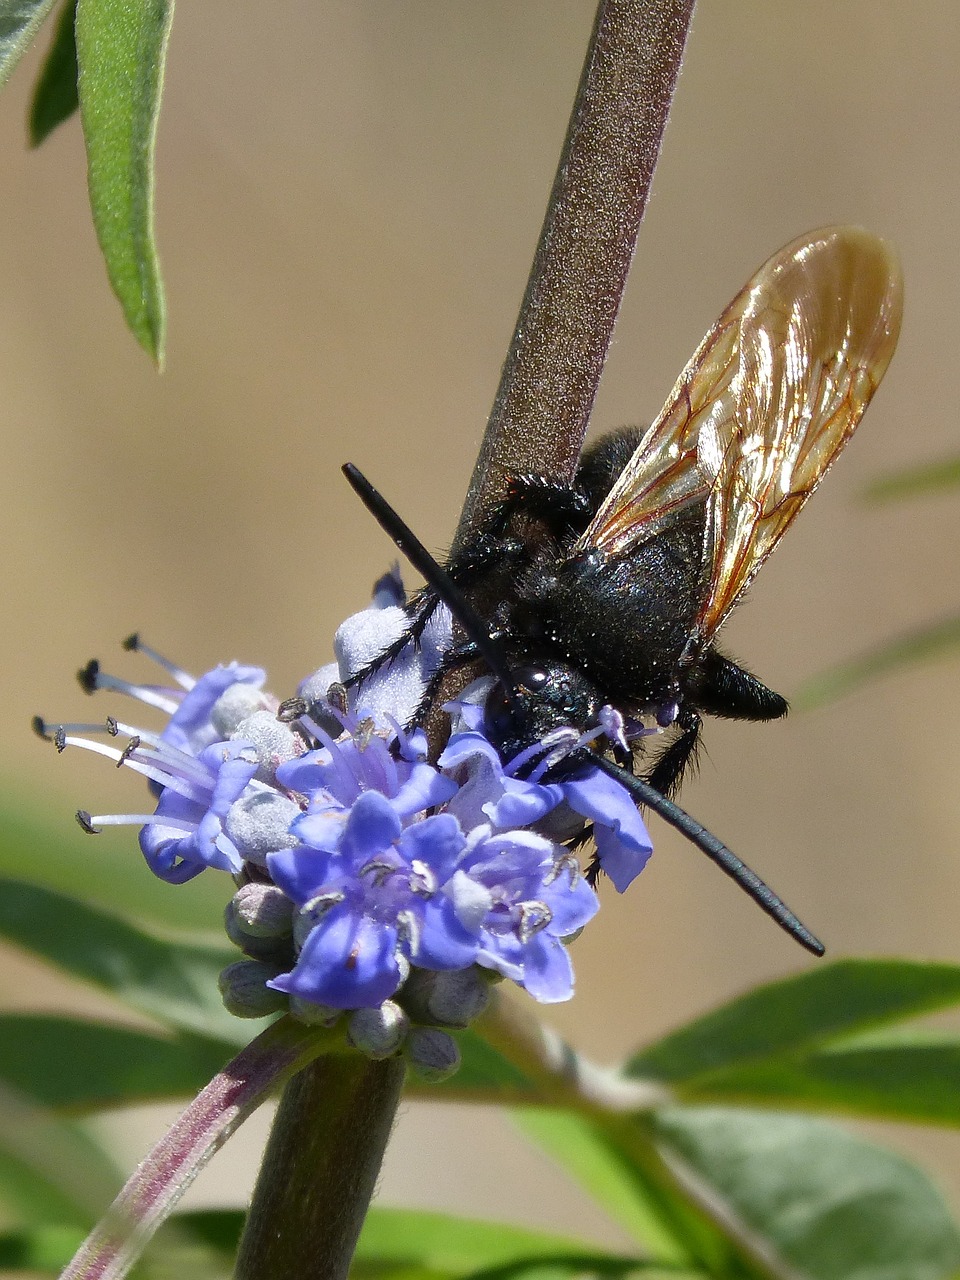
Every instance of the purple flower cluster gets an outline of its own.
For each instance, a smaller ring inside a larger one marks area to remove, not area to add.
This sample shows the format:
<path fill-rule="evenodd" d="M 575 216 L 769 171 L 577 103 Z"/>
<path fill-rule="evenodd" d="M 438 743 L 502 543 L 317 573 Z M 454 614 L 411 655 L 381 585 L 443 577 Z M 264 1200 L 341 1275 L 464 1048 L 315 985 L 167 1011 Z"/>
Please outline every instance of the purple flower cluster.
<path fill-rule="evenodd" d="M 541 1002 L 566 1000 L 573 992 L 573 973 L 566 944 L 597 912 L 598 900 L 566 842 L 590 821 L 600 866 L 622 892 L 651 853 L 649 838 L 629 794 L 599 770 L 587 768 L 559 781 L 543 781 L 544 766 L 521 778 L 522 759 L 504 764 L 483 732 L 482 711 L 467 701 L 450 706 L 455 728 L 436 766 L 428 763 L 425 734 L 402 730 L 449 639 L 449 619 L 440 615 L 421 641 L 370 682 L 346 710 L 325 700 L 329 685 L 357 670 L 401 632 L 406 618 L 388 577 L 380 585 L 375 607 L 347 621 L 336 636 L 337 662 L 303 683 L 296 719 L 278 718 L 278 702 L 262 691 L 264 671 L 233 663 L 194 680 L 137 642 L 128 643 L 164 664 L 176 686 L 133 686 L 103 673 L 95 663 L 82 673 L 87 688 L 121 691 L 170 714 L 166 728 L 156 735 L 110 720 L 107 733 L 128 738 L 124 748 L 89 739 L 94 726 L 60 726 L 53 735 L 60 744 L 94 749 L 147 777 L 158 801 L 155 813 L 79 817 L 89 830 L 127 821 L 141 826 L 140 845 L 152 871 L 168 882 L 182 883 L 209 866 L 229 872 L 250 891 L 251 882 L 288 903 L 278 914 L 287 936 L 276 943 L 264 975 L 273 991 L 328 1010 L 375 1010 L 400 992 L 414 971 L 445 975 L 477 967 L 514 980 Z"/>

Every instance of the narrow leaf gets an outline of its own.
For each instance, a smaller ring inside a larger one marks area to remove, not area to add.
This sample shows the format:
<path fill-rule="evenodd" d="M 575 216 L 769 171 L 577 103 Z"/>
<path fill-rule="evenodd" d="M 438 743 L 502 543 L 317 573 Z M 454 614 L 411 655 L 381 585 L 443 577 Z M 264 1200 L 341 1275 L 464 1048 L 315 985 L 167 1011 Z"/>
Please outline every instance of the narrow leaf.
<path fill-rule="evenodd" d="M 960 1003 L 960 966 L 899 960 L 869 960 L 847 959 L 817 968 L 788 979 L 762 986 L 697 1020 L 637 1054 L 626 1067 L 629 1075 L 688 1085 L 715 1072 L 762 1061 L 777 1055 L 806 1053 L 843 1038 Z"/>
<path fill-rule="evenodd" d="M 231 1053 L 226 1043 L 186 1036 L 167 1039 L 128 1028 L 62 1017 L 6 1014 L 0 1016 L 0 1080 L 46 1106 L 83 1111 L 184 1098 L 198 1092 L 223 1065 Z"/>
<path fill-rule="evenodd" d="M 54 6 L 55 0 L 0 0 L 0 89 L 6 83 L 15 67 L 34 39 L 41 25 Z"/>
<path fill-rule="evenodd" d="M 922 496 L 931 492 L 960 487 L 960 458 L 948 458 L 929 464 L 894 472 L 875 481 L 866 489 L 865 496 L 869 501 L 880 502 Z"/>
<path fill-rule="evenodd" d="M 64 801 L 62 808 L 36 795 L 24 795 L 24 787 L 10 776 L 0 776 L 0 875 L 20 879 L 28 865 L 30 880 L 67 894 L 76 893 L 82 868 L 82 893 L 85 901 L 98 901 L 110 910 L 181 929 L 220 929 L 229 882 L 227 877 L 202 876 L 191 882 L 189 888 L 161 885 L 149 871 L 130 829 L 109 829 L 97 836 L 83 835 Z"/>
<path fill-rule="evenodd" d="M 0 1233 L 0 1267 L 7 1271 L 21 1271 L 58 1273 L 69 1261 L 82 1239 L 82 1232 L 69 1226 L 47 1225 Z"/>
<path fill-rule="evenodd" d="M 0 880 L 0 936 L 165 1023 L 237 1045 L 248 1041 L 251 1029 L 225 1012 L 218 995 L 217 976 L 224 965 L 237 958 L 233 951 L 180 942 L 170 942 L 153 936 L 116 917 L 40 887 L 16 881 Z"/>
<path fill-rule="evenodd" d="M 532 1260 L 567 1261 L 567 1272 L 578 1264 L 581 1273 L 595 1270 L 604 1274 L 615 1274 L 643 1266 L 639 1259 L 619 1257 L 573 1239 L 534 1231 L 505 1224 L 460 1218 L 444 1214 L 374 1207 L 368 1214 L 357 1246 L 356 1261 L 361 1264 L 414 1265 L 450 1275 L 465 1275 L 502 1269 L 505 1275 L 522 1260 L 527 1268 Z"/>
<path fill-rule="evenodd" d="M 636 1165 L 624 1159 L 601 1131 L 586 1119 L 571 1112 L 523 1109 L 514 1111 L 513 1116 L 518 1125 L 572 1175 L 604 1211 L 638 1242 L 655 1261 L 679 1266 L 691 1264 L 693 1257 L 684 1242 L 684 1233 L 678 1230 L 672 1213 L 665 1210 L 662 1198 Z"/>
<path fill-rule="evenodd" d="M 948 1280 L 960 1266 L 960 1234 L 942 1198 L 923 1173 L 905 1159 L 852 1136 L 821 1120 L 719 1108 L 691 1109 L 672 1108 L 659 1114 L 655 1123 L 664 1154 L 684 1167 L 710 1197 L 723 1203 L 731 1221 L 740 1223 L 746 1235 L 761 1240 L 775 1260 L 792 1267 L 809 1280 Z"/>
<path fill-rule="evenodd" d="M 854 1039 L 799 1058 L 786 1056 L 705 1077 L 680 1092 L 685 1101 L 740 1103 L 785 1108 L 831 1110 L 868 1118 L 960 1126 L 960 1038 L 935 1033 L 898 1031 Z"/>
<path fill-rule="evenodd" d="M 116 1190 L 119 1180 L 116 1170 L 97 1145 L 75 1124 L 60 1118 L 8 1087 L 0 1087 L 0 1202 L 26 1225 L 54 1224 L 87 1227 L 93 1222 Z"/>
<path fill-rule="evenodd" d="M 842 697 L 871 681 L 903 668 L 960 652 L 960 617 L 952 617 L 920 628 L 817 675 L 803 685 L 792 700 L 793 708 L 800 710 L 809 710 Z"/>
<path fill-rule="evenodd" d="M 154 152 L 166 49 L 173 12 L 172 0 L 78 0 L 76 23 L 80 108 L 88 160 L 88 178 L 94 222 L 112 285 L 122 305 L 129 328 L 158 365 L 162 365 L 165 324 L 164 298 L 154 238 Z"/>
<path fill-rule="evenodd" d="M 75 33 L 76 0 L 68 0 L 61 12 L 52 43 L 36 83 L 29 118 L 30 145 L 37 146 L 61 123 L 70 117 L 78 108 L 78 72 Z"/>

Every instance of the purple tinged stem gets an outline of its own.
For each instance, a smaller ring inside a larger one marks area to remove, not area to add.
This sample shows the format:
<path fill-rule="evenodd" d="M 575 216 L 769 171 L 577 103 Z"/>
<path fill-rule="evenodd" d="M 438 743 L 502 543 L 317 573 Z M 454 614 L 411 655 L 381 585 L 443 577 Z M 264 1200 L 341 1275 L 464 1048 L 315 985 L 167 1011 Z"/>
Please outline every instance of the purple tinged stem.
<path fill-rule="evenodd" d="M 246 1047 L 199 1093 L 126 1183 L 105 1217 L 89 1236 L 62 1275 L 61 1280 L 118 1280 L 128 1272 L 152 1235 L 166 1219 L 201 1169 L 238 1127 L 282 1083 L 298 1073 L 331 1046 L 331 1033 L 284 1018 L 270 1026 Z"/>

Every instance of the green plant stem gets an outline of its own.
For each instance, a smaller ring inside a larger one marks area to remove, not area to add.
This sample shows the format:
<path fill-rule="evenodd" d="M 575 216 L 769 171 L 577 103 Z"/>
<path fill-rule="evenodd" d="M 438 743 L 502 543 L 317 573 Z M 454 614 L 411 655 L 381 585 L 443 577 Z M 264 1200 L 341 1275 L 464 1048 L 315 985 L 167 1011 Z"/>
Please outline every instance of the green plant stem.
<path fill-rule="evenodd" d="M 238 1257 L 235 1280 L 340 1280 L 348 1274 L 356 1242 L 376 1183 L 400 1097 L 405 1070 L 401 1059 L 374 1062 L 356 1055 L 331 1055 L 310 1065 L 285 1087 L 261 1168 Z"/>
<path fill-rule="evenodd" d="M 668 1231 L 688 1234 L 693 1222 L 709 1250 L 711 1238 L 736 1262 L 741 1280 L 796 1280 L 795 1274 L 752 1233 L 680 1157 L 659 1143 L 650 1111 L 670 1102 L 670 1092 L 664 1085 L 620 1077 L 581 1058 L 520 1005 L 496 992 L 487 1010 L 473 1026 L 498 1052 L 535 1082 L 545 1101 L 577 1112 L 601 1134 L 605 1142 L 643 1176 L 650 1205 L 656 1206 Z M 686 1206 L 686 1224 L 675 1221 L 678 1200 Z"/>
<path fill-rule="evenodd" d="M 125 1276 L 155 1231 L 167 1217 L 205 1164 L 249 1115 L 278 1087 L 331 1045 L 331 1034 L 285 1019 L 273 1023 L 244 1049 L 196 1096 L 130 1178 L 106 1214 L 76 1254 L 62 1276 L 62 1280 L 118 1280 Z"/>
<path fill-rule="evenodd" d="M 599 383 L 658 156 L 695 0 L 601 0 L 568 132 L 522 305 L 458 530 L 462 540 L 487 506 L 502 495 L 508 473 L 528 471 L 563 481 L 572 479 Z"/>

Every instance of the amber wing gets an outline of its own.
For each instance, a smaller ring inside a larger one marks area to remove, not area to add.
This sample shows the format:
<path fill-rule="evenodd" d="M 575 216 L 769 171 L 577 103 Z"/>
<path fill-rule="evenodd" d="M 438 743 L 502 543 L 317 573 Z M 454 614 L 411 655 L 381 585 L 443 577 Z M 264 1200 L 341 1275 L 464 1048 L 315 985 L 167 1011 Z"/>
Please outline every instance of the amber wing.
<path fill-rule="evenodd" d="M 831 227 L 798 238 L 765 263 L 721 315 L 684 370 L 659 417 L 651 427 L 574 551 L 596 547 L 609 556 L 622 556 L 666 527 L 681 508 L 700 500 L 706 504 L 705 563 L 710 564 L 710 586 L 698 618 L 697 637 L 705 642 L 713 635 L 853 433 L 893 354 L 902 314 L 902 282 L 897 260 L 889 244 L 856 227 Z"/>

